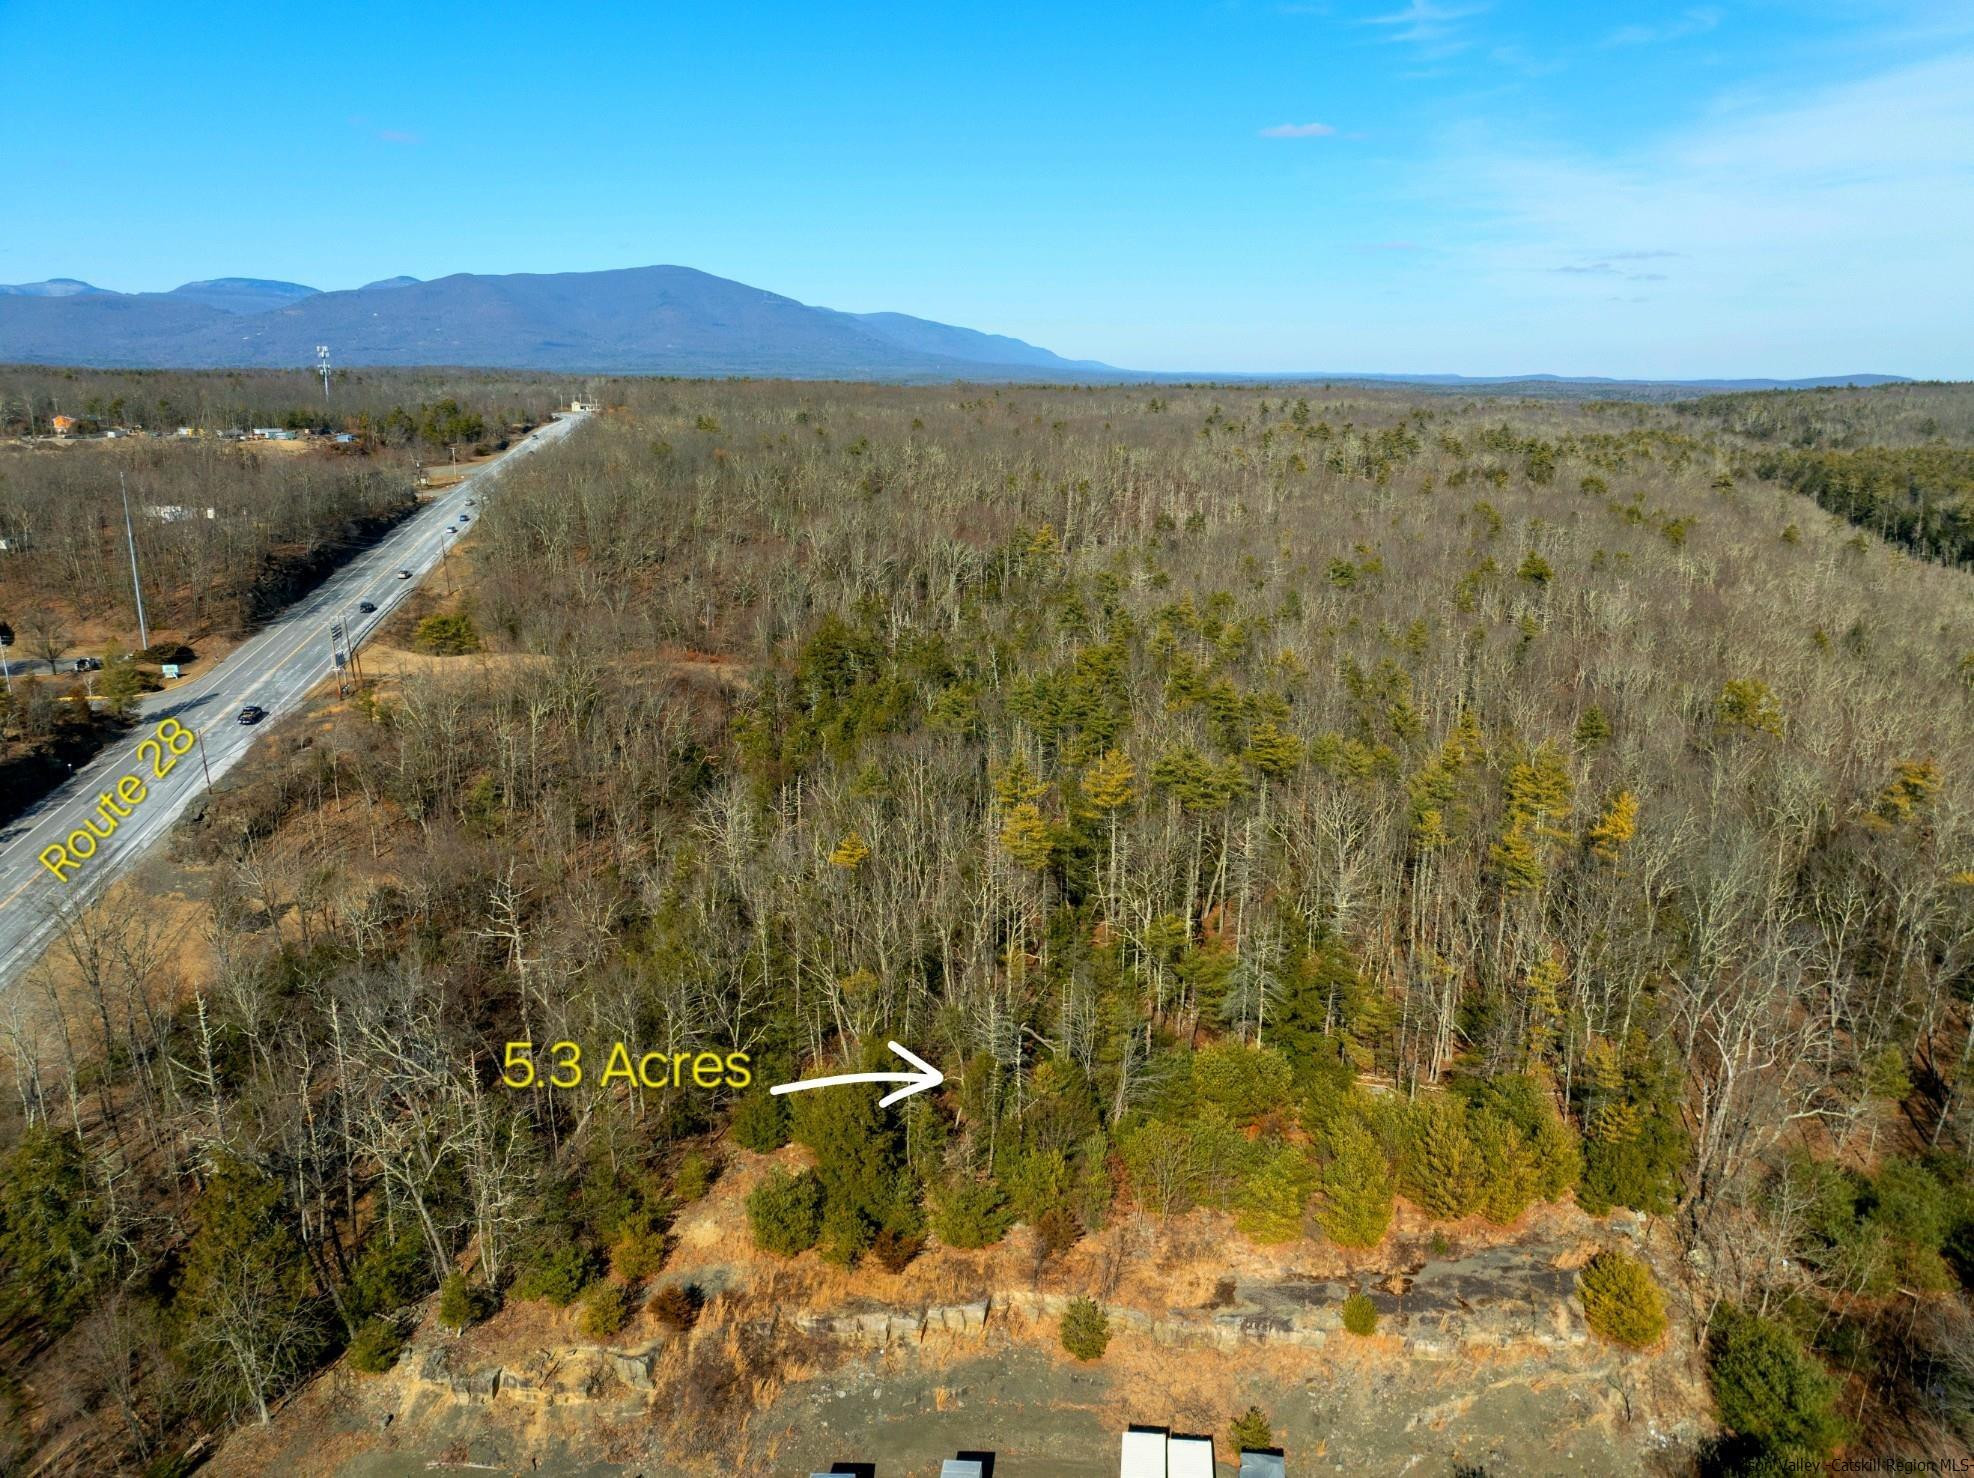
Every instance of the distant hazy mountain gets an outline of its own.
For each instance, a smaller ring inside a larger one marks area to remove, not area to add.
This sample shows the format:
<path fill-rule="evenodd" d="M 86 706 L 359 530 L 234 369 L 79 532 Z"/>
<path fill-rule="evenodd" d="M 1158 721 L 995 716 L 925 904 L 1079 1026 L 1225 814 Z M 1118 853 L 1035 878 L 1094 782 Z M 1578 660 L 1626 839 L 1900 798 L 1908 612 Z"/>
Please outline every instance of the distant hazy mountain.
<path fill-rule="evenodd" d="M 397 277 L 349 291 L 318 292 L 297 284 L 233 278 L 190 284 L 168 293 L 126 295 L 58 282 L 0 291 L 0 361 L 141 367 L 301 366 L 313 361 L 316 344 L 328 344 L 337 365 L 455 365 L 574 371 L 852 378 L 1115 377 L 1123 373 L 1090 361 L 1070 361 L 1023 341 L 901 315 L 839 313 L 684 267 L 659 266 L 591 273 L 486 275 L 460 274 L 431 281 Z"/>
<path fill-rule="evenodd" d="M 294 283 L 250 278 L 228 277 L 184 284 L 162 295 L 206 304 L 235 314 L 260 312 L 318 294 L 318 289 Z"/>
<path fill-rule="evenodd" d="M 12 296 L 42 298 L 57 298 L 88 294 L 97 294 L 104 291 L 77 279 L 56 278 L 36 283 L 12 285 L 0 285 L 0 296 Z"/>
<path fill-rule="evenodd" d="M 873 313 L 836 315 L 873 332 L 891 344 L 911 351 L 964 360 L 1059 369 L 1066 367 L 1102 372 L 1113 368 L 1093 360 L 1067 361 L 1049 351 L 1014 338 L 957 327 L 894 312 Z"/>
<path fill-rule="evenodd" d="M 1668 389 L 1718 391 L 1866 387 L 1890 383 L 1910 383 L 1909 377 L 1883 374 L 1861 374 L 1788 380 L 1763 378 L 1660 380 L 1626 380 L 1597 376 L 1565 376 L 1550 374 L 1478 377 L 1449 374 L 1359 374 L 1296 378 L 1318 378 L 1450 388 L 1485 387 L 1493 392 L 1503 387 L 1532 387 L 1549 386 L 1585 389 L 1608 387 L 1625 390 L 1641 387 Z"/>
<path fill-rule="evenodd" d="M 452 365 L 559 371 L 868 379 L 1196 380 L 1390 384 L 1439 392 L 1565 398 L 1668 399 L 1715 391 L 1882 384 L 1903 378 L 1875 373 L 1799 380 L 1744 379 L 1640 381 L 1536 375 L 1490 377 L 1430 374 L 1309 373 L 1260 375 L 1123 371 L 1092 360 L 1071 360 L 1017 339 L 892 312 L 850 313 L 821 308 L 682 266 L 657 266 L 601 272 L 387 278 L 350 291 L 319 292 L 301 284 L 245 277 L 192 282 L 165 293 L 122 294 L 68 278 L 0 288 L 0 362 L 181 368 L 313 366 L 317 344 L 327 344 L 338 366 Z"/>

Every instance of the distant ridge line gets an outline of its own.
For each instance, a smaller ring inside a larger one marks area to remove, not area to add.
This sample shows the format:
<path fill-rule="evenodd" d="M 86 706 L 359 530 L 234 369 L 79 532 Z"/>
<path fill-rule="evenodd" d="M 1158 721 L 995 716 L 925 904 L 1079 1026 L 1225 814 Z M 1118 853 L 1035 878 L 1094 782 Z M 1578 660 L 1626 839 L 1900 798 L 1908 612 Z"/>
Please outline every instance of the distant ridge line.
<path fill-rule="evenodd" d="M 1537 373 L 1501 376 L 1344 372 L 1137 371 L 1062 355 L 1015 338 L 895 312 L 850 313 L 815 306 L 688 267 L 663 265 L 576 273 L 457 274 L 425 281 L 402 275 L 334 292 L 269 278 L 221 277 L 188 283 L 166 292 L 121 293 L 68 277 L 0 287 L 0 361 L 106 368 L 286 368 L 313 364 L 315 344 L 331 344 L 337 364 L 348 367 L 446 366 L 563 372 L 888 380 L 1053 381 L 1079 383 L 1348 383 L 1452 391 L 1613 396 L 1874 385 L 1906 382 L 1906 377 L 1872 373 L 1796 379 L 1732 378 L 1659 381 Z"/>

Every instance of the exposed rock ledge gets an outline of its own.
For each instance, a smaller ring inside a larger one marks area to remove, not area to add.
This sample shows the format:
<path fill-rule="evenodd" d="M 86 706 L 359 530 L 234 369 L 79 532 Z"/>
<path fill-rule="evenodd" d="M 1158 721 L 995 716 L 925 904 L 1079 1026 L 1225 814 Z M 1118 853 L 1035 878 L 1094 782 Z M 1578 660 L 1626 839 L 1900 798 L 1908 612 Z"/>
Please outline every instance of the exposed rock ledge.
<path fill-rule="evenodd" d="M 1507 1244 L 1448 1261 L 1429 1262 L 1412 1273 L 1383 1273 L 1359 1286 L 1379 1310 L 1379 1334 L 1397 1338 L 1405 1355 L 1422 1360 L 1454 1360 L 1464 1353 L 1520 1347 L 1559 1350 L 1583 1345 L 1589 1339 L 1574 1292 L 1575 1272 L 1536 1248 Z M 1268 1281 L 1230 1277 L 1211 1307 L 1167 1310 L 1162 1316 L 1119 1305 L 1106 1309 L 1114 1330 L 1132 1331 L 1165 1345 L 1283 1345 L 1320 1349 L 1341 1327 L 1341 1306 L 1353 1287 L 1336 1279 L 1292 1278 Z M 426 1349 L 411 1383 L 468 1402 L 511 1400 L 544 1403 L 612 1398 L 651 1389 L 653 1367 L 665 1343 L 661 1339 L 634 1349 L 578 1346 L 540 1352 L 522 1366 L 457 1371 L 447 1346 Z M 912 1309 L 876 1306 L 824 1314 L 801 1312 L 783 1316 L 801 1330 L 865 1349 L 984 1338 L 995 1324 L 1054 1319 L 1069 1302 L 1069 1295 L 1016 1290 L 973 1301 Z"/>
<path fill-rule="evenodd" d="M 1361 1288 L 1378 1308 L 1380 1333 L 1398 1337 L 1406 1354 L 1421 1359 L 1454 1359 L 1466 1350 L 1532 1346 L 1555 1349 L 1581 1345 L 1589 1338 L 1574 1291 L 1575 1272 L 1522 1247 L 1505 1245 L 1446 1262 L 1430 1262 L 1413 1274 L 1387 1274 Z M 1354 1288 L 1337 1280 L 1301 1279 L 1260 1282 L 1232 1278 L 1216 1308 L 1171 1310 L 1160 1316 L 1124 1306 L 1106 1308 L 1113 1329 L 1134 1331 L 1163 1344 L 1208 1343 L 1228 1348 L 1250 1343 L 1320 1347 L 1341 1328 L 1341 1305 Z M 1069 1304 L 1069 1295 L 1015 1291 L 976 1301 L 914 1311 L 883 1308 L 791 1316 L 803 1330 L 866 1346 L 918 1343 L 932 1336 L 977 1337 L 994 1318 L 1055 1318 Z"/>

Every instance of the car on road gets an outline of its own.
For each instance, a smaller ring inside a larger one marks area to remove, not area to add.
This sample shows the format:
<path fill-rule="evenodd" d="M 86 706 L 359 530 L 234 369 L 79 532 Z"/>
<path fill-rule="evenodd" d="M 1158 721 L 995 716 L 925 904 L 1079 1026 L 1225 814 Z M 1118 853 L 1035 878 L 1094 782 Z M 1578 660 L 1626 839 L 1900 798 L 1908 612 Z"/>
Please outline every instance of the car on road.
<path fill-rule="evenodd" d="M 267 715 L 267 710 L 259 705 L 250 704 L 242 708 L 237 718 L 237 722 L 242 725 L 254 725 L 263 720 Z"/>
<path fill-rule="evenodd" d="M 469 521 L 470 515 L 463 512 L 457 516 L 457 521 L 462 524 Z"/>
<path fill-rule="evenodd" d="M 98 658 L 85 656 L 74 659 L 73 670 L 77 673 L 100 670 L 104 667 L 102 660 Z"/>
<path fill-rule="evenodd" d="M 364 600 L 358 603 L 358 608 L 359 612 L 365 614 L 374 613 L 377 608 L 373 601 Z"/>
<path fill-rule="evenodd" d="M 396 578 L 403 580 L 408 580 L 412 578 L 411 572 L 407 569 L 400 569 L 397 573 Z"/>

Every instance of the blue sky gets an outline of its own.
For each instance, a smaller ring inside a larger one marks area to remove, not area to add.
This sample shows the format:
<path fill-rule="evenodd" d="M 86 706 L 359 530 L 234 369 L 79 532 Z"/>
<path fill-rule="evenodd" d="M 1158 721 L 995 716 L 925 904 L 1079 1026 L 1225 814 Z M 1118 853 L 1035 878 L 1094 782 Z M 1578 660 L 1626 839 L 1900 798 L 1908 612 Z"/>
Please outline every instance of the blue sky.
<path fill-rule="evenodd" d="M 130 291 L 220 275 L 274 276 L 334 289 L 385 276 L 686 264 L 834 308 L 897 310 L 1020 336 L 1068 354 L 1139 368 L 1700 376 L 1879 372 L 1974 378 L 1974 5 L 1965 0 L 1759 0 L 1688 5 L 1599 0 L 1297 0 L 1272 4 L 573 5 L 91 6 L 0 0 L 0 129 L 11 168 L 0 216 L 0 282 L 68 275 Z"/>

